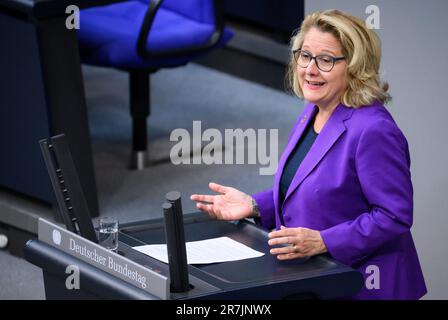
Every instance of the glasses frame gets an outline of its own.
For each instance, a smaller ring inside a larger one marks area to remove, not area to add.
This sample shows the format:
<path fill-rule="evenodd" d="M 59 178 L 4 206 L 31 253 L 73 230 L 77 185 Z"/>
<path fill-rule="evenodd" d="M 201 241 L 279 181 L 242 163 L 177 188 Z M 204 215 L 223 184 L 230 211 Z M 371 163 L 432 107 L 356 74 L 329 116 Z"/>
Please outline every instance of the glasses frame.
<path fill-rule="evenodd" d="M 343 56 L 339 57 L 335 57 L 330 55 L 325 54 L 323 55 L 318 55 L 314 56 L 309 52 L 305 50 L 297 49 L 292 51 L 294 58 L 294 59 L 298 66 L 302 68 L 307 68 L 313 59 L 315 62 L 317 68 L 323 72 L 329 72 L 333 69 L 336 62 L 342 60 L 343 60 L 347 59 Z M 328 70 L 323 70 L 319 65 L 317 58 L 319 58 L 320 57 L 326 57 L 331 58 L 332 62 L 333 62 L 332 67 Z M 299 53 L 300 55 L 300 52 L 305 52 L 309 54 L 310 56 L 310 60 L 307 66 L 301 66 L 298 62 L 298 58 L 297 54 Z"/>

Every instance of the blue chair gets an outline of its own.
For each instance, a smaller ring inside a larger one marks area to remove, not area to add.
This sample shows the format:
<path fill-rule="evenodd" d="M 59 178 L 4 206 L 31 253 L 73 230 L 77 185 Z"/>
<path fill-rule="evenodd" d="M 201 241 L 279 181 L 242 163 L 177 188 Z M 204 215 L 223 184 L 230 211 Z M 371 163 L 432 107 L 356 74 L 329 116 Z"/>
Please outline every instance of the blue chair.
<path fill-rule="evenodd" d="M 232 32 L 224 26 L 222 5 L 220 0 L 132 0 L 109 5 L 81 10 L 80 17 L 81 26 L 78 32 L 80 52 L 83 63 L 100 66 L 115 68 L 129 72 L 130 102 L 130 111 L 132 119 L 133 135 L 133 152 L 132 167 L 138 169 L 144 168 L 149 158 L 147 154 L 147 129 L 146 120 L 150 113 L 150 84 L 149 75 L 162 68 L 182 66 L 215 48 L 224 45 L 232 36 Z"/>

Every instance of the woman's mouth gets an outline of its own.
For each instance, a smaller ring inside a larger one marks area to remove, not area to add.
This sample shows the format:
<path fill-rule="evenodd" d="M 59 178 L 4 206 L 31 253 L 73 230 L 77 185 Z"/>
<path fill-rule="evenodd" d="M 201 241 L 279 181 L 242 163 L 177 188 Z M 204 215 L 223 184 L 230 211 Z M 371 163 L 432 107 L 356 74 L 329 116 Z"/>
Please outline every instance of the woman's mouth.
<path fill-rule="evenodd" d="M 312 90 L 316 90 L 321 88 L 322 86 L 326 84 L 326 82 L 315 81 L 311 81 L 305 80 L 305 82 L 308 88 Z"/>

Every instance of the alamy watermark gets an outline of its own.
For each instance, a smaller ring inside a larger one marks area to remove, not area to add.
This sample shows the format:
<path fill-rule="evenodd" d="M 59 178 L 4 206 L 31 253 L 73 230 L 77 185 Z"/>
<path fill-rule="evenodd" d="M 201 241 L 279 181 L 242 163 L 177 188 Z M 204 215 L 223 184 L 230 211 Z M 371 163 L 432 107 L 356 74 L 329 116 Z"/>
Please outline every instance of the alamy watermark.
<path fill-rule="evenodd" d="M 78 6 L 74 5 L 70 5 L 66 7 L 65 13 L 68 14 L 65 23 L 67 29 L 80 29 L 80 10 Z M 380 29 L 380 8 L 376 5 L 368 5 L 365 10 L 365 13 L 368 15 L 365 21 L 368 28 L 373 29 Z"/>
<path fill-rule="evenodd" d="M 365 12 L 366 14 L 370 14 L 368 15 L 365 21 L 366 25 L 367 28 L 372 29 L 380 29 L 380 10 L 378 6 L 374 5 L 370 5 L 366 7 Z"/>
<path fill-rule="evenodd" d="M 365 281 L 365 285 L 368 290 L 379 290 L 380 288 L 380 270 L 378 266 L 376 265 L 368 265 L 366 268 L 365 273 L 369 276 L 366 276 Z"/>
<path fill-rule="evenodd" d="M 65 13 L 68 14 L 68 15 L 65 21 L 66 28 L 70 30 L 75 29 L 79 30 L 80 28 L 80 10 L 78 6 L 74 5 L 70 5 L 66 7 Z"/>
<path fill-rule="evenodd" d="M 217 164 L 258 164 L 265 167 L 259 167 L 259 175 L 274 175 L 278 162 L 278 129 L 257 129 L 249 128 L 243 131 L 242 129 L 224 129 L 224 135 L 218 129 L 212 128 L 207 129 L 202 132 L 202 128 L 201 121 L 193 121 L 193 125 L 192 136 L 186 129 L 178 128 L 172 131 L 170 137 L 170 141 L 178 142 L 171 148 L 170 155 L 170 160 L 174 165 L 185 164 L 204 164 L 208 165 Z M 203 146 L 203 142 L 208 143 Z"/>
<path fill-rule="evenodd" d="M 66 268 L 65 273 L 68 274 L 67 279 L 66 277 L 65 285 L 68 290 L 73 290 L 73 289 L 77 290 L 80 289 L 80 274 L 79 267 L 75 265 L 68 265 Z"/>

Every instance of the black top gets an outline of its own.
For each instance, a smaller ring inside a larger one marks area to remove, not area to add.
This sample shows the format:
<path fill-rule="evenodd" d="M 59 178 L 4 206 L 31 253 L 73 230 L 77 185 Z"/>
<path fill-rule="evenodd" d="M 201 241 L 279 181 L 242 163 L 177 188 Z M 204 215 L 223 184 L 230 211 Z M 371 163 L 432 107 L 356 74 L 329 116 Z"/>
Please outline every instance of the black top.
<path fill-rule="evenodd" d="M 310 149 L 318 135 L 314 130 L 314 119 L 311 119 L 308 125 L 297 144 L 295 148 L 289 157 L 284 168 L 283 173 L 281 177 L 280 184 L 280 207 L 283 202 L 286 196 L 289 187 L 300 165 Z"/>

